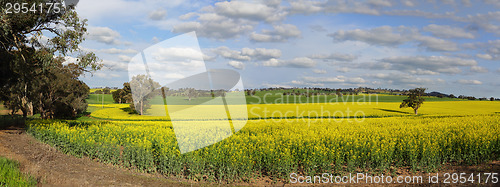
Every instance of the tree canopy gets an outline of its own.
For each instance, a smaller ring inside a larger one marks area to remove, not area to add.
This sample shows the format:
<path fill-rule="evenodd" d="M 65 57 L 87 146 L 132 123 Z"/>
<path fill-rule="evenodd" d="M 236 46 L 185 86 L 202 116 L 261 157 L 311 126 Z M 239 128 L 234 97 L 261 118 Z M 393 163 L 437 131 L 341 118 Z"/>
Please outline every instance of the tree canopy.
<path fill-rule="evenodd" d="M 21 110 L 24 116 L 31 115 L 35 112 L 40 112 L 43 118 L 51 118 L 68 113 L 75 114 L 86 110 L 85 100 L 89 88 L 77 78 L 85 72 L 90 72 L 100 69 L 101 65 L 97 56 L 93 53 L 80 50 L 79 45 L 84 41 L 86 32 L 86 21 L 79 18 L 73 7 L 64 7 L 61 0 L 31 0 L 27 4 L 54 3 L 60 3 L 60 11 L 49 11 L 47 6 L 42 6 L 43 10 L 38 12 L 18 13 L 5 13 L 6 6 L 2 6 L 0 17 L 0 99 L 6 102 L 8 108 L 14 112 Z M 15 3 L 15 1 L 0 0 L 0 4 Z"/>
<path fill-rule="evenodd" d="M 416 115 L 418 114 L 418 110 L 421 106 L 425 100 L 423 97 L 425 96 L 425 92 L 426 88 L 417 88 L 413 89 L 410 89 L 409 92 L 408 98 L 404 100 L 403 101 L 400 106 L 400 108 L 403 108 L 410 107 L 414 109 L 415 116 Z"/>

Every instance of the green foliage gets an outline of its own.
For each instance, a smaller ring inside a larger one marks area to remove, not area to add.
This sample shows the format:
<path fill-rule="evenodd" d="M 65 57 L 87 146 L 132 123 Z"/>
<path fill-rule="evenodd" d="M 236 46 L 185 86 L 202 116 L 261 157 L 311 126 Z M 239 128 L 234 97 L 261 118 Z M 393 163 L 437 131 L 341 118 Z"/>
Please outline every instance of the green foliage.
<path fill-rule="evenodd" d="M 88 94 L 88 87 L 82 82 L 77 79 L 82 73 L 100 69 L 101 65 L 94 53 L 88 53 L 80 50 L 79 45 L 84 39 L 86 32 L 86 20 L 81 20 L 73 8 L 67 9 L 63 6 L 58 14 L 53 11 L 44 10 L 43 13 L 35 14 L 30 13 L 24 14 L 0 14 L 0 46 L 0 68 L 2 72 L 0 83 L 0 99 L 6 101 L 6 106 L 14 112 L 21 110 L 24 117 L 40 112 L 43 118 L 66 117 L 71 117 L 86 108 L 84 97 Z M 77 56 L 77 60 L 68 64 L 63 64 L 67 55 Z M 45 3 L 45 0 L 35 0 L 30 3 Z M 50 2 L 61 3 L 61 0 L 50 0 Z M 4 5 L 8 1 L 0 0 L 0 4 Z M 42 37 L 50 37 L 42 42 Z M 3 13 L 6 6 L 2 6 L 1 10 Z"/>
<path fill-rule="evenodd" d="M 418 110 L 421 106 L 425 100 L 424 97 L 426 88 L 416 88 L 414 89 L 410 89 L 409 92 L 410 92 L 407 99 L 403 100 L 403 101 L 400 106 L 400 108 L 404 108 L 409 107 L 413 108 L 416 115 L 418 114 Z"/>
<path fill-rule="evenodd" d="M 36 186 L 37 183 L 35 179 L 29 176 L 22 174 L 19 169 L 19 163 L 16 162 L 8 159 L 4 157 L 0 157 L 0 186 L 7 186 L 25 187 Z"/>

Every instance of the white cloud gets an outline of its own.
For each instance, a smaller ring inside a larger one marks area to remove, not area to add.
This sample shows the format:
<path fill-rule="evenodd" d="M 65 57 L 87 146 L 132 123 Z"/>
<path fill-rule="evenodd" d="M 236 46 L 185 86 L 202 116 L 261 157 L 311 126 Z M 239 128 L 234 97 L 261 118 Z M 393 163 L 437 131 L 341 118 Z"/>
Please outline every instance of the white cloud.
<path fill-rule="evenodd" d="M 304 14 L 317 13 L 323 11 L 323 3 L 318 1 L 300 0 L 298 1 L 291 1 L 289 2 L 291 6 L 289 9 L 290 13 L 295 14 Z"/>
<path fill-rule="evenodd" d="M 379 63 L 373 64 L 371 66 L 367 66 L 367 68 L 390 69 L 404 71 L 409 72 L 413 72 L 416 74 L 420 74 L 417 72 L 424 72 L 424 74 L 430 74 L 443 73 L 454 74 L 462 72 L 459 67 L 468 66 L 474 66 L 478 63 L 474 60 L 465 59 L 449 57 L 445 56 L 396 56 L 382 59 Z"/>
<path fill-rule="evenodd" d="M 316 66 L 316 61 L 307 57 L 299 57 L 289 60 L 280 60 L 273 58 L 263 62 L 262 63 L 263 66 L 274 67 L 286 67 L 305 68 L 310 68 Z"/>
<path fill-rule="evenodd" d="M 472 72 L 481 73 L 487 73 L 488 71 L 489 70 L 483 67 L 477 66 L 472 66 L 471 69 Z"/>
<path fill-rule="evenodd" d="M 406 6 L 411 7 L 415 6 L 415 3 L 411 0 L 403 0 L 402 3 L 403 4 Z"/>
<path fill-rule="evenodd" d="M 346 67 L 339 67 L 341 68 L 337 68 L 336 71 L 338 72 L 345 73 L 350 71 L 350 69 Z"/>
<path fill-rule="evenodd" d="M 363 83 L 367 82 L 362 78 L 360 77 L 348 78 L 350 77 L 341 76 L 338 76 L 334 77 L 303 77 L 303 79 L 305 82 L 316 83 L 338 83 L 357 84 Z"/>
<path fill-rule="evenodd" d="M 70 56 L 64 56 L 64 60 L 63 64 L 66 65 L 71 63 L 78 64 L 78 59 Z"/>
<path fill-rule="evenodd" d="M 258 21 L 263 21 L 272 22 L 282 20 L 287 14 L 278 10 L 272 7 L 270 7 L 264 4 L 257 3 L 253 3 L 241 1 L 231 1 L 229 2 L 221 2 L 215 3 L 214 9 L 216 13 L 227 17 L 236 18 L 241 18 Z"/>
<path fill-rule="evenodd" d="M 185 6 L 193 6 L 193 2 L 184 0 L 171 0 L 167 1 L 151 0 L 132 1 L 126 0 L 86 0 L 84 1 L 79 1 L 78 6 L 76 6 L 76 10 L 81 17 L 89 20 L 94 23 L 105 23 L 110 20 L 114 22 L 132 22 L 143 21 L 147 18 L 150 13 L 159 7 L 163 8 L 167 10 Z"/>
<path fill-rule="evenodd" d="M 467 85 L 481 85 L 482 83 L 481 81 L 477 80 L 467 80 L 461 79 L 456 82 L 462 84 Z"/>
<path fill-rule="evenodd" d="M 258 33 L 254 32 L 250 34 L 250 37 L 251 41 L 258 42 L 285 42 L 292 38 L 296 38 L 301 36 L 301 32 L 295 25 L 287 24 L 283 24 L 281 25 L 274 25 L 273 28 L 275 30 L 269 30 L 265 29 L 260 32 L 262 33 Z"/>
<path fill-rule="evenodd" d="M 401 73 L 379 73 L 377 74 L 373 74 L 367 75 L 367 77 L 379 79 L 385 81 L 386 84 L 398 85 L 402 86 L 415 87 L 420 87 L 426 85 L 430 85 L 440 83 L 444 83 L 445 81 L 441 79 L 437 78 L 430 78 L 418 77 L 413 75 Z"/>
<path fill-rule="evenodd" d="M 241 54 L 247 56 L 254 58 L 258 60 L 267 60 L 273 58 L 278 58 L 282 56 L 281 50 L 277 49 L 255 48 L 257 49 L 244 48 L 241 50 Z"/>
<path fill-rule="evenodd" d="M 441 25 L 431 24 L 423 28 L 424 31 L 431 32 L 434 36 L 442 38 L 461 38 L 474 39 L 475 37 L 473 34 L 466 31 L 462 28 L 449 26 L 450 25 Z"/>
<path fill-rule="evenodd" d="M 128 65 L 127 63 L 119 62 L 111 60 L 103 60 L 102 63 L 104 69 L 113 70 L 128 70 Z"/>
<path fill-rule="evenodd" d="M 459 49 L 456 43 L 449 41 L 441 39 L 428 36 L 420 36 L 416 39 L 420 42 L 419 46 L 426 48 L 431 51 L 458 51 Z"/>
<path fill-rule="evenodd" d="M 186 22 L 181 23 L 174 26 L 172 31 L 176 33 L 185 33 L 193 31 L 196 31 L 197 35 L 200 36 L 222 40 L 226 39 L 235 38 L 249 31 L 253 30 L 254 26 L 246 23 L 242 21 L 230 19 L 223 19 L 225 20 L 218 21 Z"/>
<path fill-rule="evenodd" d="M 268 60 L 274 58 L 278 58 L 282 56 L 281 50 L 277 49 L 255 48 L 257 49 L 245 48 L 241 49 L 241 51 L 233 50 L 232 50 L 225 46 L 223 46 L 212 50 L 212 52 L 223 57 L 224 58 L 239 61 L 261 60 Z"/>
<path fill-rule="evenodd" d="M 368 0 L 367 2 L 369 5 L 376 6 L 391 7 L 392 5 L 392 3 L 390 1 L 386 0 Z"/>
<path fill-rule="evenodd" d="M 119 55 L 118 58 L 119 60 L 125 62 L 129 62 L 132 58 L 129 56 L 123 55 Z"/>
<path fill-rule="evenodd" d="M 487 60 L 492 60 L 493 59 L 492 55 L 488 54 L 476 54 L 476 57 Z"/>
<path fill-rule="evenodd" d="M 89 27 L 88 30 L 88 35 L 87 37 L 88 39 L 103 43 L 110 45 L 119 45 L 123 43 L 118 39 L 122 36 L 116 31 L 115 31 L 108 27 Z"/>
<path fill-rule="evenodd" d="M 117 74 L 106 72 L 95 72 L 94 75 L 96 75 L 98 77 L 108 79 L 116 78 L 121 77 L 119 74 Z"/>
<path fill-rule="evenodd" d="M 231 61 L 227 63 L 229 64 L 227 65 L 229 65 L 234 68 L 237 69 L 241 70 L 244 69 L 245 66 L 244 63 L 237 61 Z"/>
<path fill-rule="evenodd" d="M 194 48 L 188 47 L 183 48 L 177 47 L 163 48 L 165 47 L 157 47 L 159 48 L 155 48 L 153 52 L 151 52 L 153 60 L 154 59 L 160 61 L 176 61 L 195 60 L 199 60 L 199 57 L 202 56 L 201 52 L 198 50 Z"/>
<path fill-rule="evenodd" d="M 152 20 L 160 20 L 164 19 L 167 14 L 167 11 L 164 9 L 158 9 L 156 10 L 155 10 L 151 12 L 150 11 L 149 18 Z"/>
<path fill-rule="evenodd" d="M 317 74 L 325 74 L 328 72 L 326 70 L 322 69 L 313 69 L 312 71 Z"/>
<path fill-rule="evenodd" d="M 225 46 L 221 46 L 223 47 L 219 47 L 213 50 L 214 53 L 219 55 L 227 59 L 235 60 L 240 61 L 247 61 L 251 60 L 251 57 L 243 55 L 242 55 L 240 51 L 238 51 L 232 50 Z"/>
<path fill-rule="evenodd" d="M 138 51 L 133 49 L 120 49 L 114 48 L 111 48 L 107 49 L 102 49 L 98 51 L 101 52 L 111 54 L 134 54 L 138 53 Z"/>
<path fill-rule="evenodd" d="M 390 26 L 383 26 L 375 28 L 368 30 L 364 30 L 358 29 L 346 31 L 340 30 L 327 36 L 333 37 L 335 41 L 345 41 L 352 40 L 361 41 L 369 44 L 376 45 L 395 46 L 400 45 L 408 41 L 412 40 L 411 33 L 415 32 L 408 28 L 403 26 L 397 27 L 399 28 L 394 28 Z M 407 33 L 408 34 L 402 34 L 396 31 Z"/>
<path fill-rule="evenodd" d="M 356 55 L 348 54 L 333 53 L 331 54 L 316 54 L 311 56 L 311 58 L 315 59 L 332 60 L 342 61 L 346 62 L 350 62 L 358 58 Z"/>
<path fill-rule="evenodd" d="M 259 22 L 264 21 L 270 23 L 283 20 L 286 16 L 287 13 L 276 7 L 259 2 L 231 1 L 229 2 L 218 2 L 213 6 L 208 6 L 201 9 L 199 13 L 188 13 L 181 16 L 180 18 L 186 20 L 191 18 L 197 16 L 196 20 L 181 23 L 174 25 L 172 31 L 176 33 L 183 33 L 192 31 L 196 31 L 199 36 L 221 40 L 236 38 L 253 30 L 254 28 Z"/>
<path fill-rule="evenodd" d="M 391 46 L 393 47 L 401 45 L 405 43 L 413 41 L 417 42 L 419 46 L 431 51 L 458 51 L 459 49 L 456 43 L 438 38 L 427 36 L 420 35 L 416 29 L 404 26 L 395 27 L 387 26 L 382 26 L 367 30 L 363 30 L 359 29 L 344 31 L 345 30 L 340 30 L 327 36 L 333 37 L 335 41 L 361 41 L 373 45 Z"/>

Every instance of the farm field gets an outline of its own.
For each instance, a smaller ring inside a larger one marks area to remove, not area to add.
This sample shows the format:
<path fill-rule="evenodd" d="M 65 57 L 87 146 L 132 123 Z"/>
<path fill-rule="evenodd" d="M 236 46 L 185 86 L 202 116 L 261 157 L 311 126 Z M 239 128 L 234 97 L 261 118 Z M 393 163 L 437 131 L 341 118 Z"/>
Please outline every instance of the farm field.
<path fill-rule="evenodd" d="M 57 147 L 64 152 L 78 156 L 88 156 L 104 162 L 123 165 L 149 172 L 157 171 L 161 173 L 183 177 L 195 180 L 203 180 L 204 175 L 208 181 L 231 181 L 248 180 L 260 176 L 267 176 L 279 181 L 285 179 L 290 172 L 300 171 L 306 174 L 319 174 L 323 172 L 335 173 L 352 171 L 357 168 L 368 171 L 383 171 L 390 172 L 389 168 L 407 166 L 415 170 L 434 171 L 443 163 L 475 164 L 490 160 L 497 160 L 500 152 L 500 116 L 496 114 L 459 117 L 400 117 L 367 119 L 362 123 L 357 123 L 352 120 L 346 120 L 339 123 L 319 122 L 309 124 L 299 121 L 291 122 L 283 120 L 252 120 L 242 129 L 233 136 L 210 146 L 185 154 L 180 154 L 171 122 L 120 121 L 112 122 L 88 122 L 84 123 L 74 122 L 31 121 L 28 132 L 38 139 Z M 214 129 L 212 133 L 216 133 L 218 129 Z"/>
<path fill-rule="evenodd" d="M 399 168 L 409 168 L 413 171 L 436 172 L 443 164 L 452 163 L 460 165 L 478 164 L 491 160 L 498 160 L 500 156 L 500 102 L 481 101 L 445 100 L 426 102 L 419 111 L 419 115 L 415 116 L 412 109 L 399 109 L 399 102 L 380 102 L 362 103 L 352 102 L 285 104 L 251 104 L 247 106 L 249 119 L 246 125 L 232 136 L 214 144 L 192 152 L 181 154 L 172 123 L 168 116 L 141 116 L 127 112 L 128 104 L 113 104 L 90 97 L 88 101 L 90 116 L 76 120 L 47 121 L 41 120 L 30 121 L 28 132 L 38 139 L 56 147 L 66 153 L 80 157 L 87 156 L 100 161 L 137 169 L 146 172 L 155 172 L 196 181 L 228 182 L 249 181 L 263 177 L 285 182 L 290 172 L 298 172 L 305 175 L 312 175 L 324 173 L 341 173 L 359 171 L 392 174 Z M 205 133 L 223 137 L 229 136 L 225 130 L 216 127 Z M 208 124 L 195 117 L 185 119 L 190 125 Z M 333 115 L 321 114 L 321 110 L 332 113 L 339 111 Z M 194 128 L 192 133 L 198 133 L 199 129 Z"/>

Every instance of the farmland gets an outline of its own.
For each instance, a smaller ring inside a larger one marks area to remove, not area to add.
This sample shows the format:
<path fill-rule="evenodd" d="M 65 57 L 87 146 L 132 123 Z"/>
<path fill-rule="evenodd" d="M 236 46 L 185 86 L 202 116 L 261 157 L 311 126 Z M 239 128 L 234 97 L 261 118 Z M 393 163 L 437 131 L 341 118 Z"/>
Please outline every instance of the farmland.
<path fill-rule="evenodd" d="M 298 172 L 305 175 L 320 174 L 324 172 L 335 173 L 358 171 L 380 172 L 389 174 L 402 167 L 411 168 L 412 171 L 438 171 L 441 165 L 446 163 L 465 164 L 476 164 L 491 160 L 498 160 L 500 155 L 500 102 L 480 101 L 469 101 L 434 98 L 424 104 L 417 116 L 413 115 L 412 109 L 399 109 L 399 103 L 392 101 L 403 98 L 399 96 L 388 96 L 375 102 L 355 102 L 357 101 L 325 103 L 320 102 L 271 104 L 251 104 L 247 106 L 249 119 L 246 125 L 232 136 L 214 144 L 195 151 L 181 154 L 171 119 L 167 116 L 141 116 L 127 112 L 128 104 L 113 104 L 109 95 L 104 95 L 104 103 L 96 96 L 92 96 L 88 99 L 90 116 L 76 120 L 34 120 L 29 122 L 28 132 L 38 139 L 56 147 L 66 153 L 80 157 L 87 156 L 100 161 L 137 169 L 146 172 L 155 172 L 196 181 L 230 182 L 241 181 L 251 181 L 256 178 L 267 177 L 277 181 L 285 181 L 291 172 Z M 183 123 L 194 124 L 205 124 L 194 114 Z M 213 128 L 209 133 L 223 137 L 228 136 L 224 130 Z M 192 133 L 198 133 L 199 129 L 193 128 Z"/>

